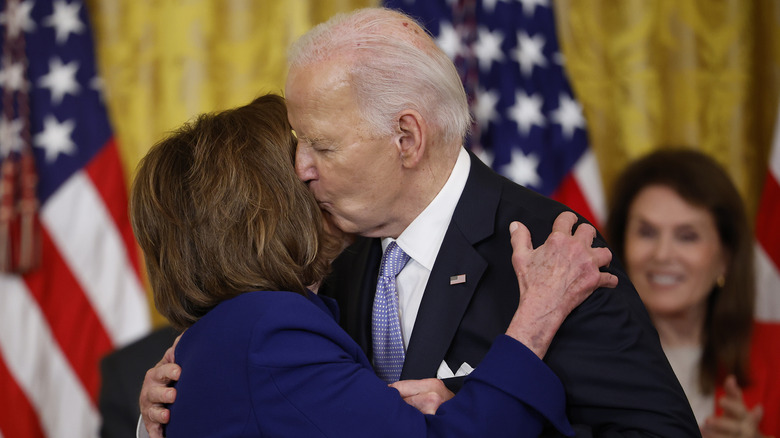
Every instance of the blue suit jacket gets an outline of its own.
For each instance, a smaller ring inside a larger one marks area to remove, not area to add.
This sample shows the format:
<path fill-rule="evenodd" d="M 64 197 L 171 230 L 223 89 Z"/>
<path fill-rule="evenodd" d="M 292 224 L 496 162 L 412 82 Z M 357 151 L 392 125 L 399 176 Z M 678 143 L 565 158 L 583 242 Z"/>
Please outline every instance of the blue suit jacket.
<path fill-rule="evenodd" d="M 360 347 L 337 325 L 334 313 L 336 306 L 311 293 L 308 298 L 296 293 L 260 291 L 243 294 L 220 304 L 185 332 L 175 351 L 176 362 L 182 366 L 182 373 L 177 385 L 177 399 L 171 406 L 171 421 L 166 430 L 168 437 L 403 437 L 433 436 L 450 437 L 509 437 L 538 436 L 544 424 L 550 421 L 565 432 L 572 432 L 565 417 L 563 389 L 557 377 L 528 348 L 506 336 L 500 336 L 478 370 L 469 377 L 458 395 L 442 405 L 436 415 L 424 415 L 404 402 L 397 391 L 389 387 L 375 375 Z"/>
<path fill-rule="evenodd" d="M 457 370 L 464 361 L 477 369 L 495 337 L 504 332 L 512 318 L 519 299 L 518 284 L 511 262 L 509 224 L 517 219 L 529 227 L 535 247 L 542 244 L 550 234 L 555 217 L 569 208 L 501 177 L 471 154 L 471 170 L 429 278 L 407 350 L 401 379 L 435 378 L 440 363 L 445 360 L 451 370 Z M 598 290 L 570 314 L 558 332 L 544 360 L 561 380 L 567 394 L 567 414 L 579 437 L 644 436 L 683 437 L 701 436 L 685 396 L 661 348 L 657 334 L 637 293 L 617 261 L 613 259 L 609 271 L 619 277 L 618 288 Z M 379 239 L 360 238 L 336 260 L 332 274 L 320 290 L 320 294 L 335 297 L 341 309 L 341 324 L 371 358 L 371 308 L 381 254 Z M 465 274 L 466 283 L 449 285 L 450 276 Z M 456 391 L 461 383 L 456 379 L 448 379 L 450 388 Z M 593 245 L 607 246 L 600 234 Z M 554 429 L 547 429 L 544 435 L 556 435 Z"/>

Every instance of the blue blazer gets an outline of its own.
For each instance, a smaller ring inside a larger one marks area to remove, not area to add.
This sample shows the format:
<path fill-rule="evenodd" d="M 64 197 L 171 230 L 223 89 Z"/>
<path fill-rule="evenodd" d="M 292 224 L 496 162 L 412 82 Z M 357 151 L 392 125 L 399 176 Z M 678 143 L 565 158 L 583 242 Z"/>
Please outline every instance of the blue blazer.
<path fill-rule="evenodd" d="M 441 362 L 445 360 L 451 370 L 456 370 L 465 362 L 478 370 L 494 339 L 505 331 L 514 314 L 519 298 L 518 284 L 511 262 L 512 251 L 508 226 L 516 219 L 528 226 L 535 247 L 542 244 L 550 234 L 554 219 L 568 207 L 507 180 L 490 169 L 472 154 L 470 173 L 430 275 L 407 350 L 401 379 L 434 378 Z M 700 433 L 686 397 L 663 353 L 657 334 L 637 293 L 616 259 L 608 269 L 620 279 L 617 289 L 599 289 L 568 316 L 555 337 L 544 360 L 562 381 L 567 395 L 567 415 L 579 437 L 648 436 L 679 437 L 699 437 Z M 342 325 L 371 358 L 371 309 L 381 254 L 380 239 L 360 238 L 335 261 L 332 274 L 320 290 L 320 294 L 335 297 L 340 307 Z M 450 276 L 465 274 L 465 283 L 449 285 Z M 448 387 L 457 391 L 462 381 L 447 378 Z M 607 246 L 600 234 L 594 242 L 594 246 Z M 555 429 L 546 429 L 544 435 L 557 435 Z"/>
<path fill-rule="evenodd" d="M 557 377 L 533 353 L 518 342 L 504 335 L 499 337 L 477 371 L 472 373 L 457 396 L 440 407 L 436 415 L 424 415 L 403 401 L 398 392 L 377 378 L 361 348 L 335 323 L 336 304 L 311 293 L 306 297 L 292 292 L 261 291 L 246 293 L 218 305 L 185 332 L 175 351 L 176 362 L 183 367 L 177 386 L 177 399 L 171 406 L 171 420 L 166 429 L 167 437 L 404 437 L 536 437 L 549 421 L 566 435 L 573 432 L 565 416 L 563 389 Z"/>

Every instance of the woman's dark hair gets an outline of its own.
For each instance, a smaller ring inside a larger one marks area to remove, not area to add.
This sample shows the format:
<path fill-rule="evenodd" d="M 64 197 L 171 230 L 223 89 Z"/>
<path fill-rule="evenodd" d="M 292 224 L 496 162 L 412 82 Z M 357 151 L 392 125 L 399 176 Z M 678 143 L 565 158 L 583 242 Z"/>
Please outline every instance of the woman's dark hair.
<path fill-rule="evenodd" d="M 656 151 L 630 164 L 620 175 L 614 184 L 606 226 L 607 238 L 616 258 L 624 259 L 627 220 L 631 205 L 639 193 L 648 186 L 665 186 L 675 191 L 679 196 L 692 205 L 706 209 L 714 219 L 721 242 L 727 253 L 727 267 L 724 285 L 714 287 L 708 298 L 708 306 L 703 333 L 703 349 L 700 367 L 701 387 L 704 393 L 713 392 L 715 383 L 729 374 L 735 374 L 740 385 L 747 385 L 748 375 L 749 350 L 755 299 L 755 288 L 752 234 L 742 199 L 725 170 L 709 156 L 694 150 L 677 148 L 670 148 Z"/>

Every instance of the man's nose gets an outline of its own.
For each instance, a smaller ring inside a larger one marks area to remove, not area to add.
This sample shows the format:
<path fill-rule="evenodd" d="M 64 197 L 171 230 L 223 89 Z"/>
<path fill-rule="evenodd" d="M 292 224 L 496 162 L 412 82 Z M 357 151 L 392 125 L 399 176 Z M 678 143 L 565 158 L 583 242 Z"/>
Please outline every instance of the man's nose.
<path fill-rule="evenodd" d="M 316 170 L 311 155 L 306 148 L 299 145 L 296 149 L 295 162 L 295 170 L 297 175 L 300 180 L 307 183 L 316 178 Z"/>

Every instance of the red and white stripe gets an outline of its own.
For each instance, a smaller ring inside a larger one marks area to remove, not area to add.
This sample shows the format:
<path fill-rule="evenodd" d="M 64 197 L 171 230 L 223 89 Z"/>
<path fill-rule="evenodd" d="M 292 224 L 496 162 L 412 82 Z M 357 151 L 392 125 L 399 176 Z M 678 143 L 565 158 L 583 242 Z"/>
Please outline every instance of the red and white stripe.
<path fill-rule="evenodd" d="M 591 149 L 587 149 L 575 164 L 571 172 L 565 177 L 552 197 L 568 206 L 586 218 L 599 229 L 603 224 L 606 216 L 606 206 L 602 181 L 597 160 Z"/>
<path fill-rule="evenodd" d="M 35 437 L 39 436 L 82 437 L 96 436 L 100 421 L 96 402 L 100 383 L 99 362 L 103 355 L 144 335 L 150 328 L 146 295 L 140 280 L 135 249 L 127 216 L 127 196 L 116 146 L 112 141 L 83 169 L 73 175 L 47 201 L 41 210 L 42 234 L 42 268 L 24 276 L 0 275 L 0 400 L 14 400 L 0 409 L 0 431 L 7 437 Z"/>
<path fill-rule="evenodd" d="M 780 323 L 780 227 L 780 167 L 780 113 L 779 111 L 774 140 L 769 162 L 769 167 L 758 211 L 756 225 L 756 257 L 757 289 L 756 316 L 758 320 Z"/>

